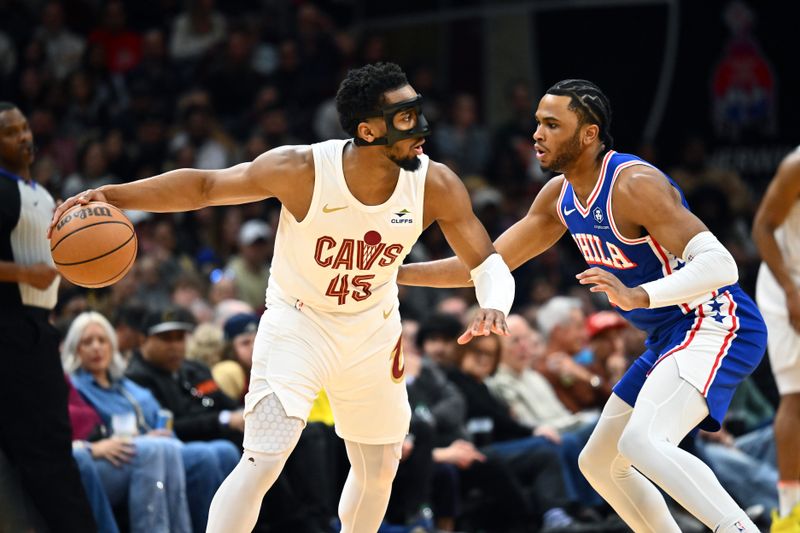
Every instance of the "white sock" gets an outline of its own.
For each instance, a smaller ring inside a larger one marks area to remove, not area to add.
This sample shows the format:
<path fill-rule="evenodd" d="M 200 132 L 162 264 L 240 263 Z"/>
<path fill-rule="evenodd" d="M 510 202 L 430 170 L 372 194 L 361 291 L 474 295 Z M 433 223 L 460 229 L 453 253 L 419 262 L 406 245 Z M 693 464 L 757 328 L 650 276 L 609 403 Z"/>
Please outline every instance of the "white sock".
<path fill-rule="evenodd" d="M 759 533 L 760 531 L 744 512 L 734 517 L 729 517 L 722 520 L 714 530 L 714 533 Z"/>
<path fill-rule="evenodd" d="M 777 486 L 779 498 L 779 511 L 780 517 L 785 517 L 789 515 L 794 507 L 800 503 L 800 481 L 793 480 L 787 481 L 780 480 Z"/>

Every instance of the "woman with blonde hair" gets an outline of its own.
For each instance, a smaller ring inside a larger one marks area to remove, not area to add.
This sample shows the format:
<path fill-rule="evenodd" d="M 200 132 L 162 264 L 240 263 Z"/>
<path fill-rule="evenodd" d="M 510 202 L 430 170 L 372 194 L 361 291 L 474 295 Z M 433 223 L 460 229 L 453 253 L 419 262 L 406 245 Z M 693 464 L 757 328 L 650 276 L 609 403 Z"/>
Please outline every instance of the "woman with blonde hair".
<path fill-rule="evenodd" d="M 120 504 L 127 498 L 131 533 L 146 532 L 192 532 L 187 501 L 186 484 L 180 443 L 167 429 L 156 429 L 159 405 L 149 392 L 122 376 L 124 364 L 118 351 L 114 331 L 109 321 L 98 312 L 81 313 L 71 324 L 63 344 L 62 359 L 66 371 L 70 373 L 75 387 L 101 418 L 103 425 L 92 432 L 105 438 L 75 442 L 76 453 L 83 456 L 79 464 L 94 469 L 99 477 L 112 505 Z M 123 432 L 118 421 L 126 418 L 134 423 Z M 115 423 L 114 432 L 109 436 L 109 430 Z"/>

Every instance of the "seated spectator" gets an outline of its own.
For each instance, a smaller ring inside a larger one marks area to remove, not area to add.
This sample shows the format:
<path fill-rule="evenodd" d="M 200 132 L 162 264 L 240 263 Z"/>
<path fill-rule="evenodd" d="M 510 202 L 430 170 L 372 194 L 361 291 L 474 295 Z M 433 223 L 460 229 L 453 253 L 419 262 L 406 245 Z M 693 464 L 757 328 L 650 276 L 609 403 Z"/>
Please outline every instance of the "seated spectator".
<path fill-rule="evenodd" d="M 208 51 L 225 38 L 227 24 L 224 16 L 213 9 L 214 5 L 213 0 L 193 0 L 188 3 L 189 9 L 175 18 L 172 30 L 172 37 L 170 43 L 170 55 L 177 61 L 197 61 Z"/>
<path fill-rule="evenodd" d="M 577 438 L 572 435 L 566 441 L 554 427 L 542 424 L 534 426 L 521 424 L 512 418 L 508 406 L 494 396 L 486 385 L 486 381 L 496 370 L 500 361 L 502 349 L 500 336 L 477 337 L 469 343 L 458 347 L 457 352 L 459 366 L 448 371 L 447 376 L 461 391 L 467 402 L 467 427 L 473 438 L 484 445 L 479 450 L 490 457 L 497 457 L 511 466 L 520 483 L 533 489 L 534 504 L 541 512 L 546 527 L 553 527 L 553 522 L 565 526 L 573 523 L 573 518 L 564 512 L 567 504 L 573 507 L 589 520 L 600 520 L 595 514 L 583 508 L 581 504 L 600 504 L 599 499 L 587 503 L 581 497 L 589 491 L 575 483 L 583 479 L 579 471 L 577 459 L 581 449 Z M 583 441 L 588 439 L 588 431 Z"/>
<path fill-rule="evenodd" d="M 582 363 L 591 363 L 591 353 L 588 349 L 587 342 L 586 318 L 579 298 L 556 296 L 546 302 L 538 311 L 537 318 L 540 330 L 546 338 L 547 342 L 546 356 L 536 369 L 548 378 L 562 403 L 573 412 L 592 409 L 601 409 L 610 396 L 612 385 L 602 377 L 593 372 Z"/>
<path fill-rule="evenodd" d="M 577 499 L 571 486 L 569 497 L 560 449 L 552 442 L 535 434 L 537 430 L 516 423 L 509 415 L 507 407 L 492 396 L 483 380 L 496 368 L 500 355 L 499 337 L 479 337 L 467 345 L 458 347 L 455 353 L 460 367 L 448 369 L 447 375 L 461 392 L 455 396 L 449 395 L 450 410 L 442 416 L 443 403 L 437 406 L 438 416 L 426 408 L 427 402 L 416 403 L 422 398 L 432 399 L 453 385 L 445 386 L 440 381 L 438 387 L 431 387 L 438 372 L 425 366 L 406 363 L 410 376 L 416 374 L 409 389 L 409 396 L 416 413 L 422 408 L 429 418 L 437 422 L 450 419 L 442 428 L 442 434 L 448 433 L 450 442 L 444 441 L 434 435 L 434 460 L 440 464 L 457 466 L 460 478 L 470 485 L 480 480 L 487 483 L 506 499 L 493 502 L 497 509 L 504 509 L 505 516 L 493 518 L 501 522 L 503 528 L 513 527 L 514 519 L 524 518 L 528 522 L 535 517 L 542 520 L 542 531 L 584 531 L 583 526 L 565 511 L 565 506 Z M 558 437 L 555 433 L 544 427 L 539 433 Z M 488 528 L 501 527 L 500 524 L 484 524 Z M 504 482 L 497 478 L 498 473 L 508 478 Z M 513 511 L 507 507 L 513 502 Z M 492 493 L 488 499 L 494 501 Z"/>
<path fill-rule="evenodd" d="M 484 127 L 480 124 L 475 97 L 467 93 L 462 93 L 454 96 L 449 120 L 439 124 L 433 134 L 433 139 L 439 152 L 440 160 L 452 167 L 462 176 L 480 174 L 484 172 L 489 156 L 489 136 Z"/>
<path fill-rule="evenodd" d="M 197 326 L 187 344 L 187 359 L 199 362 L 210 368 L 222 361 L 226 345 L 222 327 L 212 323 L 202 323 Z"/>
<path fill-rule="evenodd" d="M 453 531 L 457 525 L 477 525 L 508 526 L 529 521 L 530 509 L 523 494 L 523 489 L 515 480 L 508 467 L 495 459 L 488 459 L 469 440 L 465 425 L 466 403 L 460 392 L 446 377 L 444 373 L 430 358 L 420 356 L 418 343 L 409 343 L 404 349 L 406 383 L 412 410 L 417 417 L 428 422 L 434 431 L 432 456 L 435 463 L 430 498 L 436 525 L 440 530 Z M 471 518 L 462 516 L 462 500 L 478 490 L 485 493 L 473 506 L 478 523 L 464 524 Z M 456 329 L 441 342 L 454 344 L 461 329 Z M 404 331 L 408 328 L 404 320 Z"/>
<path fill-rule="evenodd" d="M 509 406 L 512 415 L 518 422 L 532 426 L 540 424 L 548 424 L 560 432 L 567 431 L 581 427 L 587 422 L 585 417 L 570 412 L 558 398 L 548 380 L 538 372 L 531 368 L 532 362 L 543 355 L 544 347 L 540 334 L 531 328 L 527 321 L 519 315 L 512 314 L 506 319 L 511 336 L 507 338 L 507 348 L 503 353 L 497 372 L 487 380 L 488 387 Z"/>
<path fill-rule="evenodd" d="M 241 226 L 238 237 L 238 253 L 231 259 L 226 267 L 225 274 L 234 280 L 238 297 L 249 304 L 260 313 L 264 308 L 266 291 L 269 279 L 270 263 L 273 251 L 273 232 L 270 226 L 264 221 L 253 219 L 246 222 Z"/>
<path fill-rule="evenodd" d="M 122 362 L 116 346 L 117 341 L 112 327 L 102 315 L 92 312 L 81 314 L 73 323 L 65 340 L 63 353 L 66 370 L 73 371 L 73 380 L 76 388 L 86 400 L 97 412 L 106 428 L 113 428 L 115 415 L 119 421 L 120 415 L 129 417 L 135 422 L 129 431 L 136 435 L 148 435 L 134 439 L 138 450 L 139 442 L 150 443 L 154 438 L 159 446 L 170 446 L 176 449 L 179 457 L 170 460 L 170 464 L 180 465 L 185 472 L 185 485 L 184 498 L 188 498 L 189 511 L 191 515 L 191 529 L 198 533 L 205 530 L 208 508 L 216 490 L 238 461 L 239 453 L 234 445 L 224 440 L 194 443 L 182 443 L 168 430 L 158 427 L 161 406 L 151 393 L 122 375 Z"/>
<path fill-rule="evenodd" d="M 751 454 L 746 442 L 735 438 L 724 429 L 717 432 L 700 431 L 697 440 L 698 455 L 712 470 L 739 504 L 745 509 L 760 506 L 766 516 L 768 510 L 778 508 L 779 504 L 777 486 L 779 477 L 776 465 Z M 752 437 L 764 443 L 768 442 L 774 445 L 774 434 L 771 427 L 755 431 Z"/>
<path fill-rule="evenodd" d="M 41 25 L 36 29 L 34 34 L 36 39 L 40 40 L 45 49 L 48 70 L 56 78 L 61 80 L 78 67 L 85 47 L 85 41 L 83 37 L 71 32 L 64 23 L 64 11 L 60 2 L 54 1 L 49 1 L 42 7 Z"/>
<path fill-rule="evenodd" d="M 222 392 L 214 380 L 209 369 L 200 362 L 186 360 L 186 337 L 195 327 L 193 316 L 184 308 L 168 306 L 160 310 L 148 312 L 142 327 L 145 338 L 139 352 L 135 353 L 126 372 L 126 376 L 152 393 L 161 405 L 174 413 L 174 429 L 177 436 L 184 441 L 228 439 L 240 446 L 244 425 L 242 410 L 237 403 Z"/>
<path fill-rule="evenodd" d="M 460 335 L 463 328 L 459 319 L 452 315 L 436 313 L 421 323 L 417 336 L 417 342 L 424 356 L 431 359 L 434 363 L 443 369 L 453 368 L 457 363 L 455 356 L 455 339 Z"/>
<path fill-rule="evenodd" d="M 627 321 L 617 313 L 613 311 L 600 311 L 589 316 L 586 323 L 589 340 L 589 349 L 592 355 L 592 359 L 586 366 L 612 387 L 621 379 L 628 367 L 627 355 L 625 349 L 624 333 L 628 326 Z"/>
<path fill-rule="evenodd" d="M 80 171 L 72 174 L 68 176 L 63 185 L 62 194 L 66 197 L 71 196 L 89 188 L 96 188 L 111 183 L 118 182 L 117 178 L 108 172 L 104 145 L 98 141 L 87 141 L 79 152 Z"/>
<path fill-rule="evenodd" d="M 113 0 L 105 4 L 103 16 L 102 25 L 93 30 L 89 36 L 89 42 L 101 46 L 105 52 L 106 66 L 109 72 L 123 74 L 136 66 L 141 59 L 142 46 L 141 34 L 126 27 L 126 19 L 125 4 L 119 0 Z"/>
<path fill-rule="evenodd" d="M 219 362 L 213 366 L 212 371 L 213 378 L 227 395 L 243 405 L 244 397 L 248 389 L 249 379 L 252 362 L 253 348 L 259 321 L 258 315 L 253 314 L 237 314 L 227 320 L 224 325 L 225 351 L 225 360 Z"/>
<path fill-rule="evenodd" d="M 74 455 L 81 470 L 100 478 L 111 505 L 118 505 L 127 499 L 131 532 L 170 531 L 190 532 L 191 528 L 180 442 L 170 436 L 169 431 L 155 429 L 158 406 L 148 393 L 128 380 L 121 379 L 121 359 L 112 341 L 113 330 L 107 320 L 97 313 L 88 312 L 80 315 L 74 320 L 66 336 L 62 356 L 67 370 L 73 373 L 77 389 L 90 399 L 103 404 L 105 420 L 92 408 L 75 395 L 71 395 L 70 412 L 73 427 Z M 123 436 L 119 427 L 113 427 L 113 434 L 106 429 L 112 427 L 114 416 L 127 413 L 136 424 Z M 91 438 L 92 434 L 106 438 Z"/>
<path fill-rule="evenodd" d="M 140 330 L 141 323 L 145 315 L 146 309 L 143 305 L 137 302 L 130 302 L 118 307 L 114 313 L 112 321 L 118 341 L 118 349 L 124 360 L 125 367 L 133 352 L 139 348 L 143 340 L 143 336 Z"/>
<path fill-rule="evenodd" d="M 585 506 L 600 507 L 603 501 L 578 471 L 578 456 L 588 440 L 596 424 L 597 415 L 593 413 L 571 413 L 558 399 L 552 387 L 545 377 L 531 368 L 531 362 L 540 357 L 544 347 L 539 333 L 532 329 L 523 317 L 511 314 L 507 319 L 510 337 L 505 338 L 506 342 L 497 372 L 486 380 L 489 389 L 509 406 L 512 417 L 519 422 L 530 426 L 549 425 L 557 432 L 561 440 L 562 456 L 568 466 L 564 475 L 572 476 L 570 481 L 576 492 L 578 498 Z"/>

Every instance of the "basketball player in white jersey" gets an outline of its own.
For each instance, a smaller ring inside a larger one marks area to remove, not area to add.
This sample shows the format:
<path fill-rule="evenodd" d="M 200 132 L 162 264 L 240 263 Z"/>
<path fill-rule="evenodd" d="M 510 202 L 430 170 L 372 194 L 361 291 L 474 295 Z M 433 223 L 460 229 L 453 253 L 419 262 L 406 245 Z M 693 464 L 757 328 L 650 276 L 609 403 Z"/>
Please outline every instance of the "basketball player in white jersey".
<path fill-rule="evenodd" d="M 276 196 L 282 204 L 265 312 L 256 336 L 249 392 L 245 400 L 244 457 L 218 491 L 211 506 L 208 532 L 250 532 L 255 524 L 262 497 L 276 479 L 298 439 L 318 391 L 325 387 L 332 406 L 338 435 L 345 440 L 351 467 L 338 507 L 344 533 L 376 532 L 384 514 L 411 415 L 404 380 L 396 279 L 398 268 L 423 229 L 436 220 L 461 261 L 471 270 L 481 311 L 459 341 L 466 342 L 474 335 L 507 334 L 505 319 L 514 295 L 513 279 L 472 210 L 464 185 L 452 171 L 424 156 L 422 146 L 430 130 L 421 110 L 421 100 L 397 65 L 381 63 L 350 71 L 338 90 L 336 102 L 342 126 L 354 139 L 328 141 L 309 146 L 286 146 L 266 152 L 252 162 L 217 171 L 181 169 L 129 184 L 103 186 L 67 200 L 54 214 L 54 222 L 70 206 L 99 199 L 121 208 L 160 212 L 186 211 L 215 205 L 248 203 Z"/>
<path fill-rule="evenodd" d="M 756 299 L 768 328 L 768 351 L 773 372 L 781 398 L 774 425 L 779 476 L 778 490 L 780 507 L 773 515 L 771 532 L 800 533 L 800 433 L 798 429 L 800 425 L 800 148 L 786 156 L 769 186 L 756 215 L 753 227 L 753 238 L 763 259 L 757 282 Z"/>

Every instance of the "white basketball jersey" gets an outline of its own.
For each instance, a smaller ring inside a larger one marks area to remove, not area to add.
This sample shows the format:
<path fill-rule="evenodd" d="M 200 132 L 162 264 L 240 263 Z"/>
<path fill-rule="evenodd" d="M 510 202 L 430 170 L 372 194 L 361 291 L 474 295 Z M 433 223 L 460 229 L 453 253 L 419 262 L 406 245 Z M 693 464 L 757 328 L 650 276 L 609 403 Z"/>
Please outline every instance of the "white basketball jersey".
<path fill-rule="evenodd" d="M 782 224 L 775 230 L 774 235 L 788 272 L 796 284 L 800 284 L 800 200 L 797 200 L 790 209 Z M 785 295 L 771 271 L 765 262 L 761 262 L 756 287 L 756 298 L 758 305 L 762 312 L 787 316 Z"/>
<path fill-rule="evenodd" d="M 284 206 L 281 211 L 275 242 L 275 250 L 267 294 L 299 302 L 316 310 L 337 313 L 360 313 L 379 306 L 386 310 L 397 303 L 396 273 L 422 231 L 425 178 L 429 161 L 426 155 L 419 156 L 422 165 L 414 172 L 401 170 L 397 186 L 388 200 L 380 205 L 364 205 L 353 196 L 346 183 L 343 171 L 342 158 L 344 148 L 350 140 L 330 140 L 312 145 L 315 173 L 313 196 L 307 216 L 299 223 Z"/>

